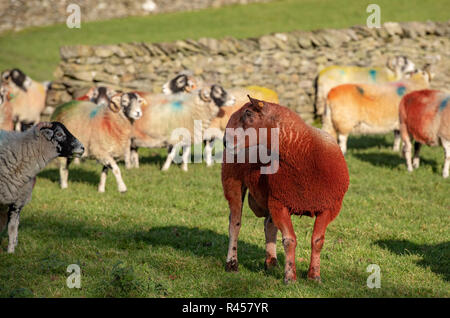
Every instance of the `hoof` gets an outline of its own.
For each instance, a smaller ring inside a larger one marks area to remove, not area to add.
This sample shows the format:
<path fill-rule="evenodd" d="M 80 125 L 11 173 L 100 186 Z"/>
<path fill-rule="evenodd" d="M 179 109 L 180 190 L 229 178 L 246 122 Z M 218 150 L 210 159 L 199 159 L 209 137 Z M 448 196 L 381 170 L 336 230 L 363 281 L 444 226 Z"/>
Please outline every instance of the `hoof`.
<path fill-rule="evenodd" d="M 308 276 L 308 278 L 309 280 L 317 282 L 317 283 L 321 283 L 321 277 L 319 276 L 313 276 L 315 277 Z"/>
<path fill-rule="evenodd" d="M 238 272 L 238 262 L 235 260 L 231 260 L 226 263 L 225 271 L 226 270 L 228 272 Z"/>
<path fill-rule="evenodd" d="M 297 277 L 289 277 L 291 278 L 285 277 L 284 280 L 284 284 L 289 285 L 287 284 L 294 283 L 295 283 L 297 279 L 295 278 Z"/>
<path fill-rule="evenodd" d="M 278 262 L 276 258 L 271 258 L 267 260 L 266 260 L 264 264 L 264 267 L 266 271 L 269 271 L 274 269 L 278 266 Z"/>

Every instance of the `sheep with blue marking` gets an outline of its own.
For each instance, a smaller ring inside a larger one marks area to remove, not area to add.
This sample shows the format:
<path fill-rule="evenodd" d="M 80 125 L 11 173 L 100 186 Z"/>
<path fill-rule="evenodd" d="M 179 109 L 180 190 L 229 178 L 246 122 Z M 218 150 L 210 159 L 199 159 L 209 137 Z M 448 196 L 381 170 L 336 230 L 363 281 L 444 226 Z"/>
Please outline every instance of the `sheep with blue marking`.
<path fill-rule="evenodd" d="M 143 117 L 135 122 L 132 144 L 131 159 L 131 166 L 136 167 L 140 166 L 137 151 L 138 147 L 157 148 L 164 147 L 168 147 L 169 151 L 167 159 L 162 168 L 163 171 L 168 170 L 175 157 L 181 148 L 183 149 L 182 162 L 182 170 L 187 171 L 191 147 L 192 142 L 202 142 L 202 134 L 205 129 L 209 127 L 211 120 L 217 115 L 219 108 L 217 101 L 223 99 L 223 104 L 227 104 L 232 102 L 234 97 L 229 94 L 221 87 L 217 85 L 213 85 L 207 89 L 200 89 L 187 93 L 182 92 L 171 95 L 138 92 L 147 102 L 147 106 L 143 107 Z M 184 132 L 184 136 L 181 141 L 174 133 L 177 128 L 180 133 Z M 195 121 L 198 121 L 199 126 L 195 128 Z"/>
<path fill-rule="evenodd" d="M 119 192 L 126 192 L 127 188 L 122 178 L 120 170 L 116 162 L 117 158 L 124 158 L 126 163 L 130 161 L 130 150 L 133 122 L 141 117 L 142 113 L 142 107 L 146 102 L 138 94 L 132 93 L 118 93 L 112 97 L 108 106 L 98 105 L 89 101 L 72 101 L 56 108 L 52 116 L 52 120 L 56 120 L 65 124 L 73 133 L 78 138 L 86 145 L 85 157 L 90 157 L 94 158 L 101 163 L 103 167 L 98 188 L 98 192 L 104 192 L 108 170 L 111 169 L 116 179 Z M 68 166 L 71 162 L 63 157 L 60 161 L 60 184 L 63 189 L 68 187 Z"/>
<path fill-rule="evenodd" d="M 385 67 L 369 67 L 347 66 L 332 65 L 321 70 L 317 78 L 316 97 L 315 105 L 317 115 L 322 115 L 324 111 L 327 95 L 332 88 L 342 84 L 353 83 L 367 84 L 376 83 L 380 84 L 390 82 L 398 81 L 404 77 L 407 74 L 415 70 L 415 66 L 413 62 L 405 56 L 397 56 L 388 59 Z"/>
<path fill-rule="evenodd" d="M 349 134 L 380 134 L 395 131 L 394 151 L 399 151 L 401 142 L 399 130 L 399 104 L 402 97 L 411 91 L 428 88 L 431 77 L 429 71 L 416 71 L 407 79 L 397 82 L 381 84 L 346 84 L 335 87 L 328 94 L 326 107 L 324 117 L 323 129 L 338 139 L 342 151 L 345 155 L 347 148 L 347 141 Z"/>

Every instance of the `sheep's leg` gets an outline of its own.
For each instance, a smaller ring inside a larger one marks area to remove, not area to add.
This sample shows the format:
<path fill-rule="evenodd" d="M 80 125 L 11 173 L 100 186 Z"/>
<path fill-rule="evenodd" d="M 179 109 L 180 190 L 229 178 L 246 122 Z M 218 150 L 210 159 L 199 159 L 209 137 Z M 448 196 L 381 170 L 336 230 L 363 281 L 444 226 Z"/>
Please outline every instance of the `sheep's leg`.
<path fill-rule="evenodd" d="M 444 148 L 445 160 L 442 174 L 444 178 L 448 178 L 449 177 L 450 161 L 450 140 L 447 140 L 443 138 L 441 138 L 441 142 Z"/>
<path fill-rule="evenodd" d="M 163 171 L 167 171 L 170 167 L 170 166 L 176 155 L 178 150 L 179 149 L 177 145 L 173 146 L 172 145 L 168 147 L 168 155 L 166 160 L 161 170 Z"/>
<path fill-rule="evenodd" d="M 126 147 L 125 148 L 125 152 L 124 156 L 125 166 L 126 169 L 130 169 L 134 167 L 133 166 L 131 160 L 131 138 L 128 142 Z"/>
<path fill-rule="evenodd" d="M 241 225 L 241 221 L 243 201 L 245 197 L 246 191 L 247 189 L 243 187 L 241 183 L 235 180 L 233 181 L 227 181 L 229 182 L 226 186 L 225 195 L 228 200 L 230 210 L 229 221 L 229 241 L 228 252 L 226 262 L 226 271 L 238 271 L 238 261 L 237 252 L 238 238 Z"/>
<path fill-rule="evenodd" d="M 100 182 L 98 188 L 98 192 L 104 193 L 105 191 L 106 182 L 108 170 L 109 168 L 108 166 L 104 165 L 102 169 L 101 175 L 100 178 Z"/>
<path fill-rule="evenodd" d="M 81 161 L 80 158 L 74 158 L 73 160 L 73 164 L 78 165 L 80 165 Z"/>
<path fill-rule="evenodd" d="M 20 214 L 21 208 L 16 208 L 18 207 L 11 206 L 8 212 L 8 233 L 9 239 L 7 251 L 9 253 L 14 253 L 15 247 L 17 246 L 18 242 L 18 233 Z"/>
<path fill-rule="evenodd" d="M 60 157 L 58 158 L 60 166 L 59 168 L 60 178 L 60 185 L 61 189 L 65 189 L 68 188 L 68 180 L 69 172 L 68 168 L 70 163 L 70 159 L 64 157 Z"/>
<path fill-rule="evenodd" d="M 415 169 L 419 168 L 420 162 L 420 157 L 419 157 L 422 144 L 416 141 L 414 144 L 414 155 L 412 165 Z"/>
<path fill-rule="evenodd" d="M 130 150 L 130 154 L 131 166 L 135 168 L 139 168 L 139 162 L 138 147 L 132 146 Z"/>
<path fill-rule="evenodd" d="M 281 231 L 282 235 L 282 240 L 286 256 L 285 273 L 284 282 L 288 283 L 297 279 L 296 275 L 295 252 L 296 246 L 297 244 L 296 237 L 288 209 L 284 206 L 278 201 L 274 200 L 269 200 L 269 210 L 273 221 L 276 227 Z"/>
<path fill-rule="evenodd" d="M 397 151 L 396 152 L 400 151 L 401 139 L 400 130 L 396 130 L 398 129 L 394 130 L 394 138 L 393 151 Z"/>
<path fill-rule="evenodd" d="M 269 216 L 265 218 L 264 224 L 265 228 L 266 250 L 266 254 L 265 267 L 266 269 L 270 269 L 277 266 L 276 242 L 277 238 L 277 234 L 278 230 L 271 218 L 270 216 Z"/>
<path fill-rule="evenodd" d="M 404 135 L 403 139 L 404 143 L 403 152 L 406 162 L 408 171 L 411 172 L 413 171 L 412 160 L 411 162 L 412 152 L 412 145 L 409 137 L 405 137 Z"/>
<path fill-rule="evenodd" d="M 347 150 L 347 143 L 348 135 L 339 134 L 338 141 L 339 141 L 339 145 L 343 154 L 345 155 Z"/>
<path fill-rule="evenodd" d="M 127 188 L 122 178 L 120 169 L 117 164 L 114 160 L 111 160 L 110 163 L 111 168 L 114 175 L 115 176 L 118 187 L 118 191 L 122 193 L 126 192 L 127 190 Z"/>
<path fill-rule="evenodd" d="M 212 150 L 214 145 L 215 139 L 210 139 L 212 140 L 207 140 L 205 144 L 205 159 L 207 167 L 212 166 Z"/>
<path fill-rule="evenodd" d="M 321 250 L 323 246 L 325 238 L 325 232 L 328 225 L 331 221 L 330 215 L 329 211 L 324 211 L 316 216 L 313 232 L 311 239 L 311 258 L 310 265 L 308 273 L 308 278 L 313 280 L 320 281 L 320 256 Z"/>
<path fill-rule="evenodd" d="M 4 205 L 0 205 L 0 234 L 2 233 L 6 226 L 8 222 L 8 206 Z"/>
<path fill-rule="evenodd" d="M 191 146 L 189 145 L 185 145 L 183 146 L 182 163 L 182 170 L 187 172 L 188 170 L 188 163 L 190 159 L 191 151 Z"/>

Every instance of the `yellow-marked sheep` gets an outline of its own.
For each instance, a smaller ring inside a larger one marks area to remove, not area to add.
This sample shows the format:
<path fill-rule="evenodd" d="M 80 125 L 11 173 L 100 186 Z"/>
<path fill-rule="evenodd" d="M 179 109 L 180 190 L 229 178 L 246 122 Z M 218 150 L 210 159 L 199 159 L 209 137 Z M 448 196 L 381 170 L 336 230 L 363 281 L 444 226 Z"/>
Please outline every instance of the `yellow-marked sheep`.
<path fill-rule="evenodd" d="M 349 134 L 380 134 L 395 131 L 394 151 L 400 150 L 399 117 L 399 103 L 402 97 L 407 93 L 415 90 L 427 88 L 431 77 L 429 72 L 425 71 L 416 71 L 409 78 L 399 82 L 380 84 L 346 84 L 335 87 L 328 94 L 324 118 L 323 129 L 336 138 L 337 137 L 342 151 L 345 155 L 347 148 L 347 139 Z"/>
<path fill-rule="evenodd" d="M 315 101 L 317 115 L 323 115 L 326 99 L 328 94 L 331 89 L 336 86 L 349 83 L 363 83 L 367 84 L 372 83 L 384 83 L 397 81 L 401 79 L 407 74 L 415 70 L 415 64 L 405 56 L 396 56 L 387 60 L 386 67 L 369 67 L 347 66 L 330 66 L 321 70 L 317 78 L 316 99 L 316 103 Z"/>

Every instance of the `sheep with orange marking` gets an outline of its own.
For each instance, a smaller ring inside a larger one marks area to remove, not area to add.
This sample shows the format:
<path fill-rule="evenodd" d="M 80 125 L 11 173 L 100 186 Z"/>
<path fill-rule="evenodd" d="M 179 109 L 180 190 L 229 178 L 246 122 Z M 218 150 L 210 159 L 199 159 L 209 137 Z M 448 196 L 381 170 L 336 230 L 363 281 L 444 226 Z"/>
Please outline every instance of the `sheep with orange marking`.
<path fill-rule="evenodd" d="M 426 71 L 416 71 L 407 79 L 397 82 L 382 84 L 346 84 L 335 87 L 329 92 L 324 116 L 323 129 L 337 139 L 344 155 L 347 149 L 347 141 L 349 134 L 381 134 L 394 131 L 395 135 L 394 146 L 394 151 L 399 151 L 401 139 L 400 140 L 398 107 L 401 99 L 406 93 L 420 89 L 428 88 L 431 77 L 430 73 Z"/>
<path fill-rule="evenodd" d="M 15 123 L 15 130 L 19 131 L 39 122 L 41 114 L 45 110 L 46 93 L 47 89 L 46 86 L 33 80 L 27 76 L 19 69 L 13 69 L 11 70 L 7 70 L 2 73 L 2 81 L 10 86 L 11 90 L 10 93 L 12 97 L 10 101 L 13 108 L 13 119 Z"/>
<path fill-rule="evenodd" d="M 56 108 L 51 119 L 61 122 L 85 145 L 86 149 L 84 156 L 96 158 L 103 166 L 98 191 L 104 193 L 108 169 L 111 169 L 116 179 L 119 192 L 125 192 L 127 188 L 122 178 L 120 170 L 115 159 L 125 157 L 125 162 L 129 161 L 133 121 L 142 117 L 142 111 L 141 107 L 147 103 L 138 94 L 132 93 L 118 93 L 112 97 L 109 106 L 97 105 L 89 101 L 71 101 Z M 71 162 L 64 158 L 60 160 L 60 182 L 61 188 L 67 188 L 68 184 L 68 166 Z"/>
<path fill-rule="evenodd" d="M 344 196 L 348 188 L 349 178 L 347 166 L 343 155 L 334 139 L 326 132 L 308 125 L 295 113 L 286 107 L 250 98 L 250 102 L 232 115 L 228 124 L 224 139 L 225 148 L 222 166 L 222 182 L 224 193 L 230 207 L 229 230 L 229 242 L 226 271 L 238 271 L 237 246 L 238 236 L 241 225 L 242 208 L 246 192 L 249 191 L 248 204 L 257 217 L 265 217 L 266 256 L 265 265 L 269 269 L 277 264 L 276 243 L 277 231 L 281 231 L 286 257 L 284 282 L 296 281 L 295 249 L 297 242 L 290 215 L 305 215 L 316 218 L 311 239 L 311 260 L 307 278 L 320 281 L 320 253 L 324 243 L 326 227 L 339 214 Z M 252 161 L 250 157 L 245 162 L 235 163 L 241 152 L 247 157 L 253 148 L 264 149 L 279 158 L 272 160 L 269 168 L 260 157 Z M 239 139 L 238 131 L 254 132 L 254 138 Z"/>
<path fill-rule="evenodd" d="M 418 168 L 420 163 L 419 153 L 422 143 L 431 146 L 437 146 L 440 142 L 444 149 L 445 160 L 442 174 L 444 178 L 448 178 L 450 165 L 450 93 L 437 90 L 430 90 L 426 89 L 412 92 L 404 96 L 401 101 L 399 107 L 400 127 L 400 131 L 404 146 L 403 150 L 407 165 L 408 171 L 412 172 L 414 168 Z M 410 140 L 411 136 L 415 141 L 415 146 L 414 161 L 411 162 L 412 145 Z"/>

